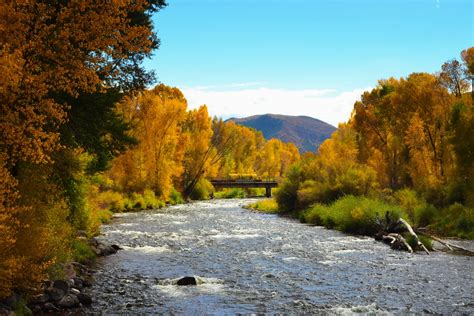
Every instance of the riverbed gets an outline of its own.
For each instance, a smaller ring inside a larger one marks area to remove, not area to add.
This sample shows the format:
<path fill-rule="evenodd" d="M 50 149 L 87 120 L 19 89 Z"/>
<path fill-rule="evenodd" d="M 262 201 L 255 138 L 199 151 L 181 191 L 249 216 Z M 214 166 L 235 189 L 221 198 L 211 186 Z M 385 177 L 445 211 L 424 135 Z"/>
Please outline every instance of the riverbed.
<path fill-rule="evenodd" d="M 444 253 L 414 254 L 392 250 L 387 246 L 370 238 L 346 235 L 336 231 L 302 224 L 292 219 L 252 212 L 241 207 L 253 201 L 240 199 L 199 202 L 143 212 L 118 214 L 111 224 L 103 226 L 100 240 L 109 244 L 119 244 L 123 249 L 116 254 L 99 260 L 96 267 L 95 283 L 92 289 L 93 306 L 85 312 L 92 314 L 180 314 L 191 315 L 214 314 L 343 314 L 354 313 L 381 315 L 415 313 L 474 314 L 474 274 L 473 257 L 452 255 Z M 195 286 L 176 286 L 176 280 L 184 276 L 196 276 L 199 284 Z"/>

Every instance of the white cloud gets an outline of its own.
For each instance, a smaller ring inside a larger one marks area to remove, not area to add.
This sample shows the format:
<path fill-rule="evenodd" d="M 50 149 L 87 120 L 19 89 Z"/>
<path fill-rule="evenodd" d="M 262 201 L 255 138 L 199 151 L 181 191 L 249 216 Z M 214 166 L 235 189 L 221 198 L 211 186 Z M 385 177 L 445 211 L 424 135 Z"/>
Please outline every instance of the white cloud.
<path fill-rule="evenodd" d="M 304 115 L 316 118 L 337 126 L 339 122 L 344 122 L 348 120 L 355 101 L 360 99 L 360 95 L 365 91 L 370 89 L 370 87 L 341 92 L 333 89 L 311 89 L 295 90 L 262 88 L 230 89 L 226 85 L 224 90 L 217 87 L 206 87 L 186 88 L 182 89 L 185 96 L 191 109 L 196 108 L 203 104 L 207 104 L 210 115 L 226 118 L 233 117 L 243 117 L 252 115 L 268 113 L 290 115 Z M 242 87 L 242 84 L 237 84 L 232 87 Z"/>

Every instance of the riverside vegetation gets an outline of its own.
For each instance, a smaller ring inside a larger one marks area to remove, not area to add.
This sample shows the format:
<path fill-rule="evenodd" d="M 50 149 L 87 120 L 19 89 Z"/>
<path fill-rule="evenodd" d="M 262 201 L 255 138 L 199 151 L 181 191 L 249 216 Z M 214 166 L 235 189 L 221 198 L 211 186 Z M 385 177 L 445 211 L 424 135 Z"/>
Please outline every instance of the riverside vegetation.
<path fill-rule="evenodd" d="M 360 102 L 356 102 L 350 119 L 347 123 L 341 124 L 336 132 L 320 146 L 318 153 L 305 153 L 299 162 L 291 167 L 276 194 L 275 202 L 263 200 L 249 206 L 254 209 L 274 212 L 276 202 L 280 213 L 296 216 L 303 222 L 320 225 L 350 233 L 373 236 L 402 217 L 420 233 L 474 239 L 474 139 L 467 135 L 474 135 L 474 95 L 468 94 L 469 80 L 474 78 L 474 46 L 461 52 L 462 62 L 454 59 L 445 63 L 438 74 L 414 73 L 405 78 L 380 80 L 376 88 L 363 94 Z M 430 247 L 430 241 L 420 236 L 426 246 Z"/>

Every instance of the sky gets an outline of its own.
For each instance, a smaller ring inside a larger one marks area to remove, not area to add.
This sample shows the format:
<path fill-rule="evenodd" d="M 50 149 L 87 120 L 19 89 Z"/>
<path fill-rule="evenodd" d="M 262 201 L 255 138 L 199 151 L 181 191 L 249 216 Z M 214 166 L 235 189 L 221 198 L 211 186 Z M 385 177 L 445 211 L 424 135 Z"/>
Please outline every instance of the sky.
<path fill-rule="evenodd" d="M 161 46 L 145 64 L 146 69 L 156 71 L 159 82 L 182 89 L 190 109 L 206 104 L 211 115 L 226 118 L 268 113 L 311 116 L 335 125 L 348 120 L 354 103 L 363 92 L 376 86 L 378 79 L 406 76 L 413 72 L 437 72 L 445 61 L 458 57 L 462 50 L 474 45 L 474 0 L 467 0 L 168 0 L 168 6 L 153 16 L 156 31 L 161 41 Z"/>

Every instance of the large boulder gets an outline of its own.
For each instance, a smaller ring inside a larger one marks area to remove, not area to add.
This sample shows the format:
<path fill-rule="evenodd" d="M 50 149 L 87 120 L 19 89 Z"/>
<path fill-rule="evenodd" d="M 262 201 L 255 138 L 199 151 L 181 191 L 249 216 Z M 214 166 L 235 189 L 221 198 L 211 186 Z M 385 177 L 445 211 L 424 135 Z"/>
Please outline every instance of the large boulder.
<path fill-rule="evenodd" d="M 187 276 L 178 280 L 177 283 L 178 286 L 182 286 L 197 285 L 197 281 L 195 277 L 191 277 Z"/>
<path fill-rule="evenodd" d="M 70 285 L 67 281 L 61 280 L 56 280 L 54 281 L 53 282 L 52 287 L 58 289 L 62 290 L 64 293 L 68 293 L 70 289 Z"/>

